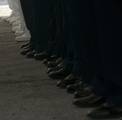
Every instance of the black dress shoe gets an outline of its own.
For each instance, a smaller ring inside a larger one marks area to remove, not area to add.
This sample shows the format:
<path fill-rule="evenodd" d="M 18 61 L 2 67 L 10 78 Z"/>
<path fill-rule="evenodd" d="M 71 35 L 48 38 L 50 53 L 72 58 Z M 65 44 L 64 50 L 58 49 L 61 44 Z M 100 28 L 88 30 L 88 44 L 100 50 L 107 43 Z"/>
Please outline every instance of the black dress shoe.
<path fill-rule="evenodd" d="M 63 62 L 62 58 L 58 58 L 58 59 L 51 61 L 48 62 L 47 67 L 55 67 L 61 63 L 63 63 Z"/>
<path fill-rule="evenodd" d="M 82 89 L 80 88 L 84 86 L 81 84 L 83 84 L 81 80 L 80 82 L 77 82 L 74 84 L 67 85 L 67 92 L 72 94 L 73 93 L 80 89 Z"/>
<path fill-rule="evenodd" d="M 99 107 L 89 112 L 89 113 L 86 115 L 92 119 L 96 119 L 96 120 L 100 119 L 104 120 L 102 119 L 116 119 L 122 117 L 122 109 L 112 106 L 108 105 L 107 106 L 103 104 L 104 105 L 102 105 Z"/>
<path fill-rule="evenodd" d="M 39 53 L 35 53 L 34 58 L 37 60 L 45 60 L 43 59 L 47 58 L 47 56 L 48 56 L 46 52 L 43 52 Z"/>
<path fill-rule="evenodd" d="M 48 59 L 46 57 L 43 61 L 43 65 L 44 63 L 47 67 L 48 61 Z"/>
<path fill-rule="evenodd" d="M 93 94 L 90 95 L 86 97 L 82 97 L 84 98 L 74 100 L 73 104 L 77 106 L 78 107 L 96 107 L 104 103 L 105 101 L 106 100 L 101 97 L 99 97 Z"/>
<path fill-rule="evenodd" d="M 57 65 L 56 61 L 48 61 L 47 66 L 49 68 L 56 67 Z"/>
<path fill-rule="evenodd" d="M 48 56 L 47 60 L 50 61 L 54 61 L 58 58 L 57 57 L 56 55 L 50 55 L 52 56 Z"/>
<path fill-rule="evenodd" d="M 62 68 L 56 71 L 53 71 L 48 74 L 49 76 L 50 77 L 54 79 L 62 79 L 66 77 L 66 76 L 71 72 L 65 68 Z"/>
<path fill-rule="evenodd" d="M 47 73 L 54 72 L 52 71 L 57 71 L 63 68 L 65 68 L 63 61 L 62 63 L 61 63 L 54 67 L 48 67 L 47 69 Z"/>
<path fill-rule="evenodd" d="M 79 98 L 88 96 L 92 94 L 93 92 L 91 88 L 87 86 L 88 87 L 83 86 L 79 86 L 79 89 L 78 87 L 74 94 L 74 98 Z"/>
<path fill-rule="evenodd" d="M 50 72 L 61 70 L 60 69 L 64 67 L 60 67 L 58 66 L 56 67 L 48 68 L 47 71 L 48 75 Z"/>
<path fill-rule="evenodd" d="M 27 42 L 27 43 L 21 46 L 20 48 L 24 48 L 30 45 L 30 42 Z"/>
<path fill-rule="evenodd" d="M 27 53 L 32 51 L 32 49 L 28 48 L 29 49 L 25 49 L 20 52 L 21 55 L 26 55 Z"/>
<path fill-rule="evenodd" d="M 21 49 L 23 50 L 27 49 L 31 49 L 33 48 L 29 45 L 23 48 Z"/>
<path fill-rule="evenodd" d="M 67 88 L 67 92 L 73 94 L 76 90 L 78 86 L 76 82 L 75 84 L 67 85 L 66 90 Z"/>
<path fill-rule="evenodd" d="M 77 80 L 78 81 L 80 80 L 75 76 L 72 74 L 70 74 L 67 76 L 62 80 L 60 80 L 57 82 L 57 86 L 61 88 L 66 88 L 67 85 L 75 84 Z"/>
<path fill-rule="evenodd" d="M 34 58 L 35 51 L 31 51 L 27 53 L 26 56 L 28 58 Z"/>
<path fill-rule="evenodd" d="M 50 63 L 51 62 L 56 62 L 58 60 L 56 59 L 60 59 L 56 56 L 54 55 L 50 56 L 49 56 L 43 60 L 43 62 L 48 68 L 48 66 Z"/>

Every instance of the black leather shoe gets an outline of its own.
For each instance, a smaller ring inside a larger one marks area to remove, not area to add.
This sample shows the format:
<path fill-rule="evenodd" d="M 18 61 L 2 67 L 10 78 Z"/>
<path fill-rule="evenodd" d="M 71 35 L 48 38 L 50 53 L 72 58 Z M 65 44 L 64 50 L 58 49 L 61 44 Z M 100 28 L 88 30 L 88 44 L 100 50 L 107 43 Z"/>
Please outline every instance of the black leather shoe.
<path fill-rule="evenodd" d="M 64 80 L 60 80 L 57 82 L 57 86 L 61 88 L 66 88 L 67 85 L 74 84 L 77 82 L 75 81 L 79 81 L 77 77 L 76 77 L 72 74 L 70 74 L 63 79 Z"/>
<path fill-rule="evenodd" d="M 43 65 L 44 63 L 47 67 L 48 61 L 49 60 L 45 58 L 43 61 Z"/>
<path fill-rule="evenodd" d="M 67 85 L 67 92 L 72 94 L 73 93 L 80 89 L 82 89 L 80 88 L 84 86 L 81 84 L 83 84 L 81 80 L 80 82 L 76 82 L 75 84 Z"/>
<path fill-rule="evenodd" d="M 56 61 L 48 61 L 47 66 L 49 68 L 56 67 L 57 65 Z"/>
<path fill-rule="evenodd" d="M 43 62 L 48 68 L 48 64 L 50 64 L 50 62 L 57 62 L 55 61 L 59 58 L 57 56 L 53 55 L 51 56 L 49 56 L 43 60 Z"/>
<path fill-rule="evenodd" d="M 57 57 L 56 55 L 50 55 L 52 56 L 48 56 L 47 60 L 50 61 L 54 61 L 58 58 Z"/>
<path fill-rule="evenodd" d="M 106 101 L 101 97 L 99 97 L 93 94 L 90 95 L 86 97 L 83 97 L 79 99 L 74 100 L 73 104 L 77 106 L 78 107 L 96 107 L 104 103 Z"/>
<path fill-rule="evenodd" d="M 25 44 L 20 47 L 20 48 L 24 48 L 30 45 L 30 42 L 29 42 Z"/>
<path fill-rule="evenodd" d="M 47 58 L 47 56 L 48 56 L 46 52 L 42 52 L 40 53 L 36 53 L 34 54 L 34 58 L 37 60 L 45 60 L 43 59 Z"/>
<path fill-rule="evenodd" d="M 21 55 L 26 55 L 27 53 L 33 51 L 29 48 L 27 49 L 25 49 L 20 52 Z"/>
<path fill-rule="evenodd" d="M 64 67 L 57 67 L 59 66 L 55 67 L 49 68 L 47 70 L 48 75 L 50 72 L 61 70 L 60 69 Z"/>
<path fill-rule="evenodd" d="M 79 89 L 78 87 L 74 94 L 74 98 L 79 98 L 88 96 L 92 94 L 93 94 L 93 92 L 91 88 L 87 86 L 88 87 L 80 86 L 79 85 Z"/>
<path fill-rule="evenodd" d="M 58 58 L 58 59 L 51 61 L 48 62 L 47 67 L 55 67 L 61 63 L 63 62 L 62 58 Z"/>
<path fill-rule="evenodd" d="M 35 51 L 31 51 L 27 53 L 26 56 L 28 58 L 34 58 Z"/>
<path fill-rule="evenodd" d="M 89 112 L 89 113 L 86 115 L 92 119 L 96 119 L 96 120 L 100 119 L 104 120 L 102 119 L 116 119 L 122 117 L 122 109 L 111 106 L 108 106 L 107 104 L 107 106 L 103 104 L 104 105 L 102 105 L 99 107 Z"/>
<path fill-rule="evenodd" d="M 71 72 L 66 69 L 66 68 L 62 68 L 56 71 L 53 71 L 48 74 L 49 76 L 50 77 L 54 79 L 62 79 L 66 77 L 66 76 Z"/>
<path fill-rule="evenodd" d="M 63 61 L 62 63 L 61 63 L 54 67 L 48 67 L 47 72 L 48 73 L 55 71 L 57 71 L 63 68 L 65 68 Z"/>

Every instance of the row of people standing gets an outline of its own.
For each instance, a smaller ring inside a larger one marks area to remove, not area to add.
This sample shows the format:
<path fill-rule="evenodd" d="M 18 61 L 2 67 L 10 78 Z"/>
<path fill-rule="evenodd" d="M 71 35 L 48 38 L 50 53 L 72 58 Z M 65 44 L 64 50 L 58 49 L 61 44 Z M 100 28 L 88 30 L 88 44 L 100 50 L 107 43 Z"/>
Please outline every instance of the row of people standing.
<path fill-rule="evenodd" d="M 121 76 L 122 60 L 121 54 L 122 50 L 121 43 L 122 35 L 121 37 L 122 19 L 121 1 L 99 0 L 44 0 L 46 1 L 38 0 L 20 0 L 26 23 L 27 26 L 30 31 L 31 35 L 31 39 L 28 44 L 24 44 L 21 48 L 21 54 L 26 56 L 28 58 L 34 58 L 43 62 L 47 67 L 47 74 L 52 78 L 57 80 L 57 86 L 61 88 L 66 88 L 68 93 L 74 93 L 75 99 L 73 104 L 79 107 L 96 107 L 87 115 L 91 118 L 95 118 L 99 119 L 103 118 L 120 117 L 122 112 L 121 110 L 122 100 L 122 80 Z"/>

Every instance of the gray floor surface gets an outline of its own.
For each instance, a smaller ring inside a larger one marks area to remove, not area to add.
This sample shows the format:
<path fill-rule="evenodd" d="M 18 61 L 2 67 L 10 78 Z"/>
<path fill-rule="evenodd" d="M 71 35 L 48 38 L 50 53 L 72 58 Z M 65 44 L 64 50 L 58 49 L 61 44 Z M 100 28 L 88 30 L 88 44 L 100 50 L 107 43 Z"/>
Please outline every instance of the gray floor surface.
<path fill-rule="evenodd" d="M 34 59 L 27 59 L 19 54 L 20 48 L 20 42 L 19 44 L 14 40 L 14 36 L 12 32 L 11 31 L 11 27 L 8 23 L 4 22 L 0 22 L 0 120 L 87 120 L 86 115 L 87 111 L 91 109 L 81 109 L 76 107 L 72 105 L 73 96 L 69 94 L 67 94 L 65 90 L 60 89 L 56 87 L 56 81 L 54 80 L 49 79 L 46 73 L 46 68 L 41 62 L 33 60 Z"/>

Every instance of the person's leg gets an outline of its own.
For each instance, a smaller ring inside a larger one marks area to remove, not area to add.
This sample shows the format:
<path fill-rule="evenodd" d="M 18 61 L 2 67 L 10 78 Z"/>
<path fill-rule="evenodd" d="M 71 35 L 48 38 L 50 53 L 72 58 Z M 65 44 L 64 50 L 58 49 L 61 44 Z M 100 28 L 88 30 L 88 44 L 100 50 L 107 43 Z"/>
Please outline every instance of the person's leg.
<path fill-rule="evenodd" d="M 49 6 L 50 4 L 48 0 L 43 1 L 37 0 L 38 1 L 33 1 L 34 8 L 35 14 L 35 19 L 34 23 L 35 21 L 35 25 L 34 27 L 35 31 L 34 38 L 36 42 L 35 47 L 35 48 L 37 52 L 38 53 L 39 53 L 45 50 L 46 48 L 47 50 L 48 36 L 48 22 L 49 10 Z"/>
<path fill-rule="evenodd" d="M 30 43 L 32 48 L 34 49 L 35 43 L 34 36 L 35 32 L 34 34 L 35 30 L 34 28 L 35 26 L 34 18 L 35 20 L 34 15 L 35 14 L 34 11 L 33 0 L 25 0 L 27 1 L 23 0 L 20 0 L 21 5 L 23 14 L 24 16 L 25 22 L 27 26 L 27 27 L 29 30 L 31 35 L 31 39 Z"/>
<path fill-rule="evenodd" d="M 99 95 L 104 97 L 106 101 L 106 105 L 103 106 L 98 109 L 96 109 L 89 114 L 90 117 L 95 118 L 101 118 L 116 117 L 120 115 L 121 115 L 119 109 L 122 105 L 122 84 L 121 79 L 122 81 L 121 73 L 121 69 L 122 65 L 121 60 L 122 62 L 121 53 L 122 51 L 121 46 L 121 38 L 122 40 L 121 32 L 122 24 L 121 22 L 122 18 L 122 14 L 118 14 L 118 13 L 122 13 L 116 9 L 116 12 L 115 9 L 117 7 L 113 6 L 116 5 L 111 1 L 107 0 L 107 1 L 102 0 L 97 0 L 95 1 L 96 9 L 95 11 L 96 15 L 97 26 L 98 34 L 97 47 L 98 55 L 97 53 L 99 59 L 98 60 L 98 64 L 96 64 L 100 67 L 97 70 L 97 79 L 93 81 L 94 83 L 93 87 L 96 93 Z"/>
<path fill-rule="evenodd" d="M 53 1 L 51 1 L 50 12 L 51 10 L 50 14 L 49 25 L 49 33 L 48 50 L 47 50 L 49 54 L 55 54 L 56 56 L 63 57 L 64 51 L 64 46 L 63 31 L 63 1 L 57 0 Z"/>
<path fill-rule="evenodd" d="M 61 37 L 59 37 L 61 34 L 61 31 L 60 30 L 62 29 L 63 33 L 62 34 L 63 35 L 61 40 L 57 40 L 57 44 L 56 42 L 57 46 L 59 46 L 61 43 L 62 47 L 57 47 L 56 49 L 60 48 L 58 49 L 60 49 L 60 56 L 63 57 L 63 61 L 62 65 L 63 64 L 61 68 L 57 70 L 55 70 L 52 72 L 50 72 L 49 76 L 54 78 L 58 77 L 61 78 L 59 77 L 63 78 L 67 76 L 71 72 L 72 68 L 73 52 L 73 47 L 70 34 L 71 34 L 70 24 L 69 21 L 70 23 L 69 18 L 68 8 L 70 5 L 69 6 L 70 2 L 71 1 L 65 1 L 59 2 L 58 0 L 58 4 L 59 5 L 55 7 L 57 7 L 58 8 L 56 14 L 56 24 L 57 28 L 56 37 L 55 37 L 56 39 Z M 59 7 L 58 7 L 59 6 L 61 7 L 59 11 Z M 59 16 L 60 15 L 62 14 L 62 16 Z M 61 27 L 63 26 L 63 29 Z M 62 17 L 62 18 L 59 18 L 61 17 Z M 62 19 L 63 18 L 63 22 Z"/>

